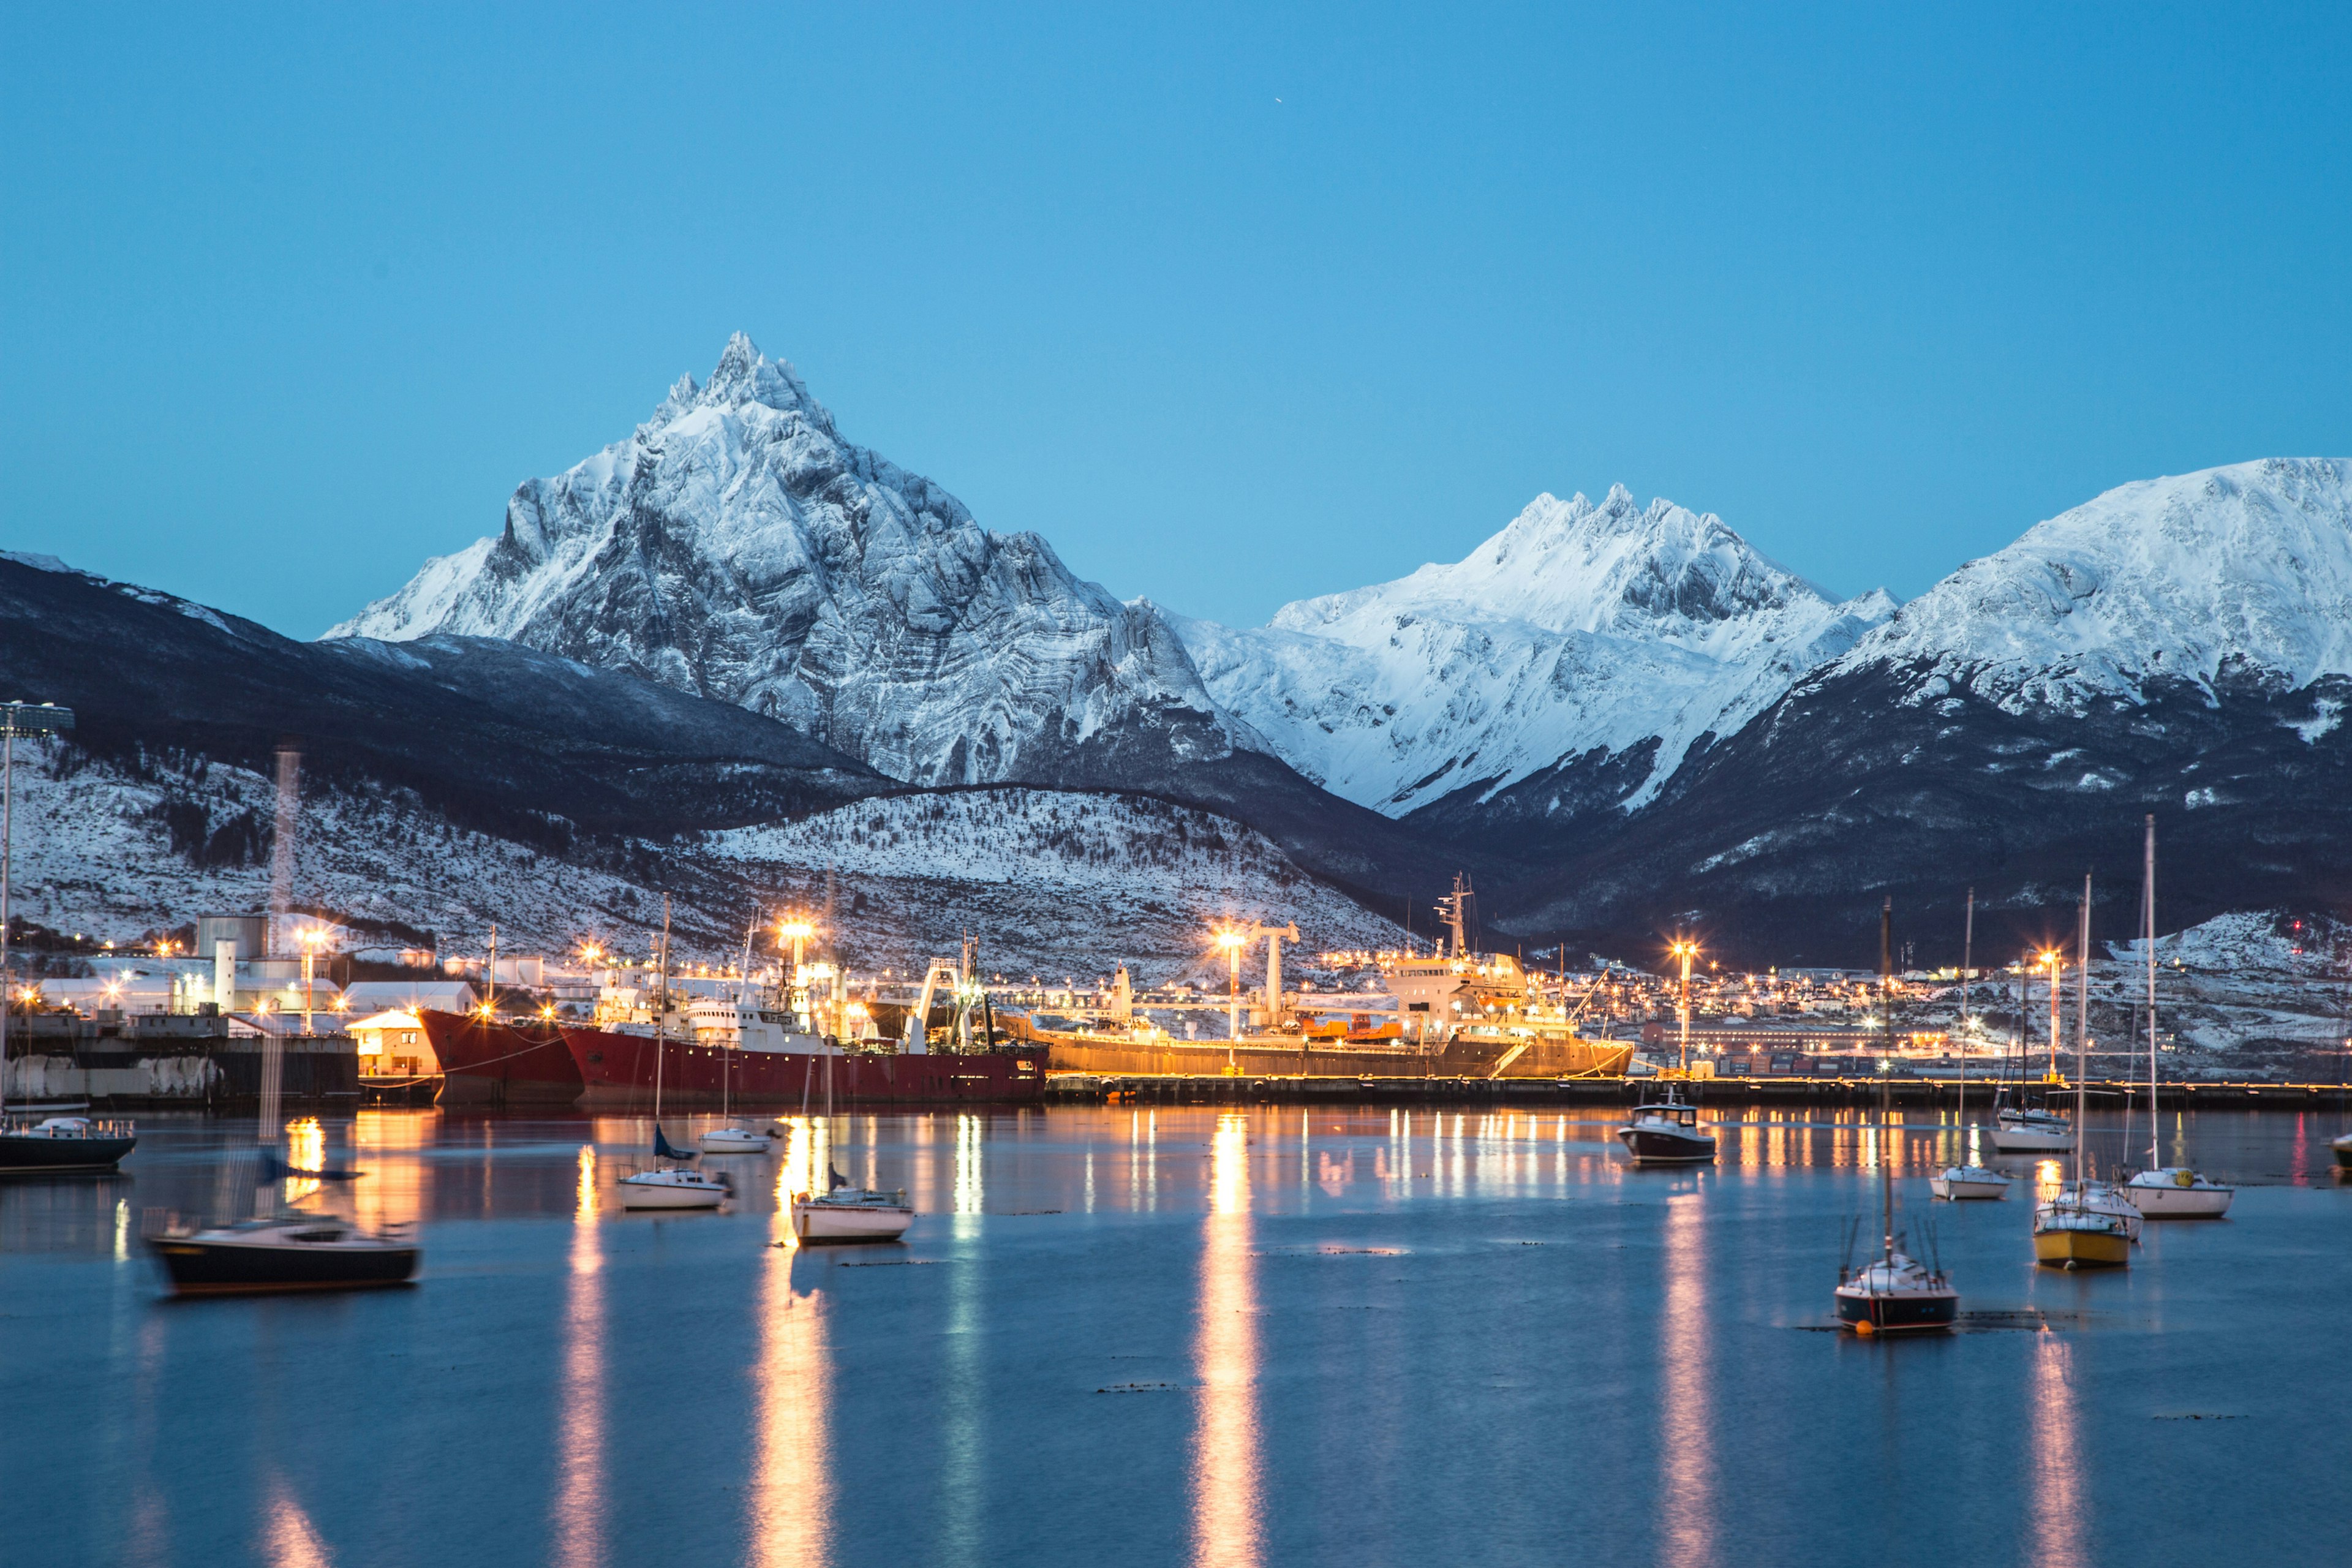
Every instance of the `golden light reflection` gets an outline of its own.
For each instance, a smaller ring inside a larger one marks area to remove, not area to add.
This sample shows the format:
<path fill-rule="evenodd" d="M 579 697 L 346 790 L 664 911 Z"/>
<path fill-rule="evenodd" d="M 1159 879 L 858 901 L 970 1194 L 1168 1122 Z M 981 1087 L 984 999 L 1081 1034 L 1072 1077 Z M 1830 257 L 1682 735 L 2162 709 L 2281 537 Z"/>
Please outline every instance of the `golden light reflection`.
<path fill-rule="evenodd" d="M 1661 1325 L 1662 1387 L 1660 1432 L 1662 1534 L 1670 1546 L 1664 1558 L 1682 1568 L 1701 1568 L 1714 1560 L 1715 1463 L 1711 1444 L 1712 1413 L 1705 1293 L 1705 1199 L 1698 1194 L 1685 1194 L 1668 1198 L 1664 1242 L 1665 1287 Z"/>
<path fill-rule="evenodd" d="M 953 1168 L 953 1212 L 960 1215 L 982 1213 L 984 1195 L 983 1165 L 983 1119 L 976 1114 L 959 1112 L 956 1117 L 956 1140 Z"/>
<path fill-rule="evenodd" d="M 1256 1563 L 1261 1560 L 1260 1469 L 1255 1385 L 1258 1352 L 1252 1259 L 1247 1121 L 1240 1114 L 1220 1114 L 1211 1145 L 1210 1213 L 1206 1218 L 1195 1370 L 1201 1391 L 1192 1458 L 1192 1562 L 1199 1568 Z"/>
<path fill-rule="evenodd" d="M 831 1400 L 829 1353 L 818 1297 L 794 1297 L 790 1278 L 797 1254 L 789 1205 L 818 1142 L 806 1118 L 790 1123 L 786 1157 L 778 1169 L 777 1200 L 759 1288 L 760 1354 L 755 1377 L 755 1451 L 744 1503 L 748 1561 L 763 1568 L 818 1568 L 830 1562 L 832 1503 L 829 1417 Z"/>
<path fill-rule="evenodd" d="M 262 1540 L 266 1559 L 272 1568 L 329 1568 L 333 1557 L 282 1475 L 272 1474 L 266 1486 Z"/>
<path fill-rule="evenodd" d="M 316 1116 L 298 1119 L 284 1124 L 287 1165 L 296 1170 L 322 1170 L 325 1149 L 324 1129 Z M 287 1177 L 284 1185 L 284 1200 L 289 1206 L 319 1192 L 323 1184 L 316 1178 Z"/>
<path fill-rule="evenodd" d="M 2030 1386 L 2031 1440 L 2026 1447 L 2034 1481 L 2028 1486 L 2030 1562 L 2036 1568 L 2075 1568 L 2085 1561 L 2084 1512 L 2086 1502 L 2080 1481 L 2070 1348 L 2054 1333 L 2045 1331 L 2037 1337 Z"/>
<path fill-rule="evenodd" d="M 604 1561 L 604 1319 L 595 1150 L 583 1144 L 579 1151 L 574 1231 L 564 1321 L 563 1373 L 559 1398 L 558 1474 L 553 1510 L 553 1562 L 564 1568 L 588 1568 Z"/>

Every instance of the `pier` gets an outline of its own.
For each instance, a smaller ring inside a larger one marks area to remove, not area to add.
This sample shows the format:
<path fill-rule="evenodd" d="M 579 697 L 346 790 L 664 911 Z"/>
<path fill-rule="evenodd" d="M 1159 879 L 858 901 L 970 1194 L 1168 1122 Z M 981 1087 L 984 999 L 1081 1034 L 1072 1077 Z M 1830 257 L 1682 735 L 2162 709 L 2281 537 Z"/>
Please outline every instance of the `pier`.
<path fill-rule="evenodd" d="M 1792 1105 L 1875 1106 L 1883 1084 L 1879 1078 L 1550 1079 L 1440 1077 L 1359 1078 L 1304 1075 L 1100 1075 L 1056 1073 L 1048 1076 L 1044 1097 L 1050 1103 L 1234 1104 L 1244 1103 L 1458 1103 L 1489 1105 L 1634 1106 L 1669 1081 L 1702 1106 Z M 2352 1107 L 2352 1085 L 2186 1080 L 2160 1086 L 2158 1102 L 2166 1110 L 2246 1108 L 2337 1111 Z M 1883 1087 L 1894 1105 L 1906 1107 L 1941 1107 L 1960 1104 L 1961 1079 L 1893 1077 Z M 2093 1079 L 2084 1089 L 2095 1106 L 2111 1109 L 2147 1100 L 2146 1082 Z M 1969 1104 L 1988 1105 L 1988 1084 L 1967 1079 Z M 2073 1095 L 2074 1085 L 2068 1081 L 2033 1084 L 2036 1093 Z"/>

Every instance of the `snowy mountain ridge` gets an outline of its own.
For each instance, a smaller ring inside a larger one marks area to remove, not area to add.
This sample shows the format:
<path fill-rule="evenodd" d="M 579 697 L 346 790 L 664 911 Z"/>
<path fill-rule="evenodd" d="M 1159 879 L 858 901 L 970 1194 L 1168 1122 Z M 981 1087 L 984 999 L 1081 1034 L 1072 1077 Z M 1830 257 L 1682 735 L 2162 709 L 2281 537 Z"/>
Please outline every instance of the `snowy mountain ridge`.
<path fill-rule="evenodd" d="M 503 533 L 428 563 L 409 584 L 327 634 L 405 640 L 436 631 L 502 637 L 742 706 L 788 722 L 903 781 L 947 784 L 1034 775 L 1102 736 L 1141 733 L 1181 760 L 1259 745 L 1217 713 L 1175 635 L 1150 604 L 1123 605 L 1098 585 L 1076 579 L 1036 534 L 988 532 L 942 488 L 842 438 L 789 363 L 769 359 L 738 332 L 705 385 L 683 376 L 635 433 L 554 478 L 527 481 L 509 499 Z"/>
<path fill-rule="evenodd" d="M 1885 664 L 1916 671 L 1912 700 L 1932 700 L 1964 687 L 2013 712 L 2037 705 L 2078 711 L 2101 700 L 2141 703 L 2155 681 L 2185 681 L 2211 694 L 2229 679 L 2249 677 L 2276 690 L 2297 691 L 2327 676 L 2352 676 L 2352 459 L 2271 458 L 2126 484 L 2036 525 L 2003 550 L 1968 563 L 1900 610 L 1823 673 L 1824 678 Z"/>
<path fill-rule="evenodd" d="M 1654 795 L 1701 735 L 1729 733 L 1772 702 L 1805 672 L 1844 653 L 1895 607 L 1883 590 L 1841 604 L 1755 550 L 1717 518 L 1656 499 L 1644 509 L 1620 485 L 1599 501 L 1539 495 L 1517 518 L 1457 563 L 1427 565 L 1395 582 L 1286 605 L 1263 629 L 1242 630 L 1193 620 L 1176 623 L 1213 698 L 1267 740 L 1291 764 L 1340 795 L 1399 816 L 1468 786 L 1481 798 L 1572 758 L 1634 757 L 1634 788 L 1620 804 L 1632 810 Z"/>

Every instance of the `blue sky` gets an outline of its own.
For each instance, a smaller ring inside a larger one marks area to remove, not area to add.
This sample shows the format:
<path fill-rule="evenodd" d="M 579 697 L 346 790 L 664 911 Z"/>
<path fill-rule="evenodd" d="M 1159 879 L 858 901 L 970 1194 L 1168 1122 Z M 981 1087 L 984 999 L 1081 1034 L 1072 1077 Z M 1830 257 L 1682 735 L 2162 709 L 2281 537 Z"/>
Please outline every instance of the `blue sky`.
<path fill-rule="evenodd" d="M 767 5 L 745 8 L 18 8 L 1 59 L 0 548 L 47 552 L 310 636 L 499 523 L 508 492 L 627 434 L 680 372 L 705 376 L 735 328 L 796 363 L 850 437 L 947 485 L 992 528 L 1040 531 L 1080 574 L 1189 613 L 1254 624 L 1286 599 L 1382 579 L 1465 552 L 1539 492 L 1628 487 L 1707 510 L 1833 591 L 1916 593 L 1954 565 L 2116 482 L 2267 455 L 2352 455 L 2352 26 L 2343 9 L 2127 6 L 1026 8 Z"/>

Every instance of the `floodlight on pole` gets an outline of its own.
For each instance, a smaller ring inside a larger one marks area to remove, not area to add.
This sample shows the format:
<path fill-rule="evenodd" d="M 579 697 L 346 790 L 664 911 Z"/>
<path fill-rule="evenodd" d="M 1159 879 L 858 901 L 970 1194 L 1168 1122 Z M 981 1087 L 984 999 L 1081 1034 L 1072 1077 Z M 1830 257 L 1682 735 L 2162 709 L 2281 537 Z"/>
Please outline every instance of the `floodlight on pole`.
<path fill-rule="evenodd" d="M 12 919 L 10 911 L 10 858 L 13 820 L 13 742 L 18 735 L 48 735 L 75 728 L 74 711 L 52 703 L 33 704 L 21 701 L 0 702 L 0 997 L 6 996 L 13 976 L 10 950 Z M 0 1003 L 0 1110 L 5 1110 L 8 1006 Z"/>

